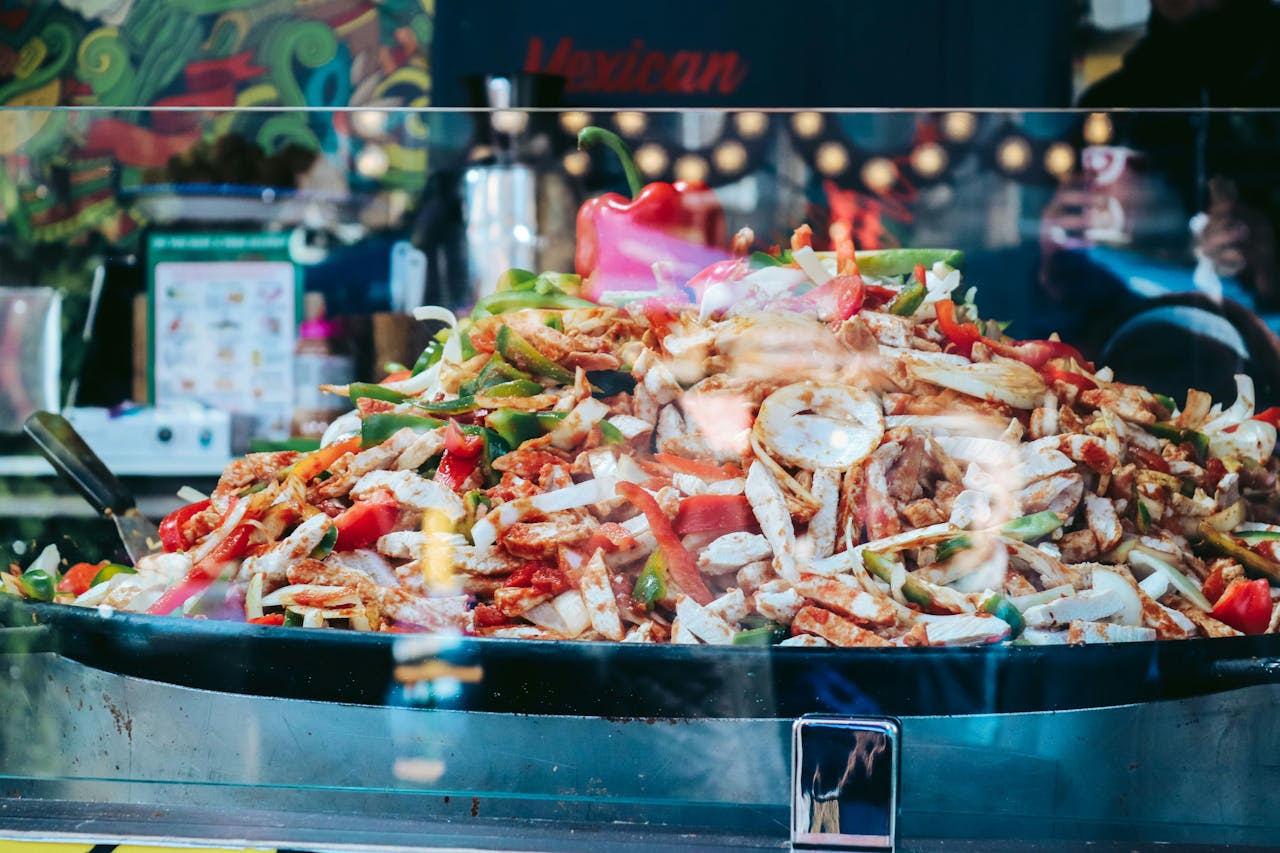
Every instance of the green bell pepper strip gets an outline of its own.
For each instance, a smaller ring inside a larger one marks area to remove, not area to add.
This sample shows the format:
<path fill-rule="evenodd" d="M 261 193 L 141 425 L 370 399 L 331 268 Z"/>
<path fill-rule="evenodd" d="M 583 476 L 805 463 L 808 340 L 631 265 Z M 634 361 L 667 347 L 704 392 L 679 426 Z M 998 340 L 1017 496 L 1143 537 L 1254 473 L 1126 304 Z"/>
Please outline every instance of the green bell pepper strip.
<path fill-rule="evenodd" d="M 339 531 L 337 525 L 332 525 L 309 555 L 310 559 L 323 560 L 332 552 L 337 541 Z"/>
<path fill-rule="evenodd" d="M 574 373 L 542 355 L 526 340 L 510 327 L 505 325 L 500 327 L 496 336 L 496 348 L 506 361 L 535 375 L 542 376 L 562 384 L 572 384 L 574 380 Z"/>
<path fill-rule="evenodd" d="M 559 310 L 596 307 L 594 303 L 558 291 L 542 293 L 536 290 L 514 290 L 494 293 L 480 299 L 473 310 L 472 317 L 481 317 L 528 309 L 552 309 Z"/>
<path fill-rule="evenodd" d="M 1262 555 L 1236 540 L 1232 535 L 1215 530 L 1206 522 L 1201 522 L 1200 531 L 1205 540 L 1206 545 L 1212 550 L 1237 561 L 1247 570 L 1267 578 L 1275 583 L 1280 583 L 1280 564 Z"/>
<path fill-rule="evenodd" d="M 961 536 L 942 542 L 938 547 L 936 553 L 936 560 L 942 563 L 961 551 L 973 548 L 975 544 L 970 536 Z"/>
<path fill-rule="evenodd" d="M 587 378 L 593 389 L 593 396 L 609 397 L 621 393 L 632 393 L 635 389 L 637 381 L 630 373 L 619 370 L 602 370 L 598 371 L 587 371 Z"/>
<path fill-rule="evenodd" d="M 1050 509 L 1010 520 L 1001 526 L 1001 532 L 1005 535 L 1027 543 L 1048 535 L 1062 526 L 1062 518 Z"/>
<path fill-rule="evenodd" d="M 91 587 L 106 581 L 119 574 L 135 574 L 137 570 L 132 567 L 116 563 L 108 563 L 99 569 L 90 583 Z"/>
<path fill-rule="evenodd" d="M 1147 427 L 1148 431 L 1154 436 L 1168 440 L 1176 444 L 1191 443 L 1197 454 L 1201 458 L 1205 458 L 1209 451 L 1209 437 L 1199 431 L 1188 429 L 1182 429 L 1171 423 L 1165 422 L 1157 422 Z"/>
<path fill-rule="evenodd" d="M 286 627 L 303 627 L 304 617 L 295 611 L 286 609 L 284 615 L 284 620 L 283 625 Z"/>
<path fill-rule="evenodd" d="M 517 268 L 510 268 L 500 275 L 496 284 L 497 292 L 525 291 L 533 288 L 538 276 L 535 272 Z"/>
<path fill-rule="evenodd" d="M 736 646 L 769 646 L 774 645 L 778 642 L 777 633 L 772 627 L 758 627 L 739 631 L 734 634 L 732 644 Z"/>
<path fill-rule="evenodd" d="M 886 308 L 889 313 L 910 318 L 921 305 L 927 293 L 925 285 L 922 281 L 914 278 L 909 281 Z"/>
<path fill-rule="evenodd" d="M 595 424 L 600 428 L 602 437 L 605 443 L 613 445 L 625 443 L 625 438 L 618 428 L 604 419 Z M 544 431 L 549 433 L 566 416 L 568 412 L 538 412 L 535 416 Z"/>
<path fill-rule="evenodd" d="M 647 610 L 651 610 L 657 601 L 667 597 L 666 566 L 661 551 L 656 550 L 651 553 L 636 580 L 633 590 L 633 597 L 644 605 Z"/>
<path fill-rule="evenodd" d="M 573 273 L 544 272 L 537 276 L 533 283 L 533 289 L 539 293 L 557 293 L 573 297 L 580 293 L 582 280 L 580 275 Z"/>
<path fill-rule="evenodd" d="M 358 399 L 365 398 L 393 403 L 401 403 L 408 399 L 407 395 L 397 390 L 373 383 L 354 382 L 348 386 L 348 392 L 351 403 L 355 405 Z"/>
<path fill-rule="evenodd" d="M 1010 640 L 1017 637 L 1024 631 L 1025 622 L 1020 611 L 1000 593 L 994 593 L 982 602 L 982 609 L 1008 623 L 1011 628 Z"/>
<path fill-rule="evenodd" d="M 431 341 L 424 349 L 414 364 L 411 369 L 411 374 L 416 376 L 433 366 L 443 357 L 444 345 L 441 341 Z"/>
<path fill-rule="evenodd" d="M 404 413 L 379 413 L 365 416 L 361 422 L 361 448 L 367 448 L 380 444 L 402 429 L 409 428 L 420 434 L 443 426 L 445 422 L 433 418 Z"/>
<path fill-rule="evenodd" d="M 885 277 L 907 275 L 912 272 L 918 263 L 930 270 L 936 263 L 941 262 L 954 269 L 962 268 L 964 256 L 962 251 L 954 249 L 882 249 L 858 251 L 855 255 L 859 271 L 864 276 Z"/>
<path fill-rule="evenodd" d="M 56 590 L 56 579 L 43 569 L 31 569 L 19 576 L 18 581 L 23 591 L 28 597 L 36 600 L 48 602 L 53 600 Z"/>
<path fill-rule="evenodd" d="M 543 386 L 530 380 L 516 379 L 499 383 L 480 389 L 482 396 L 493 398 L 516 397 L 530 397 L 543 393 Z"/>
<path fill-rule="evenodd" d="M 434 415 L 449 415 L 462 414 L 474 411 L 480 407 L 472 396 L 462 396 L 453 400 L 437 401 L 414 401 L 413 406 Z"/>
<path fill-rule="evenodd" d="M 492 500 L 480 490 L 470 490 L 463 497 L 463 503 L 466 515 L 457 525 L 457 532 L 466 537 L 468 541 L 472 541 L 471 532 L 477 520 L 479 506 L 492 507 Z"/>
<path fill-rule="evenodd" d="M 519 380 L 532 381 L 531 375 L 508 363 L 499 353 L 495 352 L 484 365 L 473 381 L 464 385 L 473 393 L 501 383 Z"/>
<path fill-rule="evenodd" d="M 1171 412 L 1177 410 L 1178 407 L 1176 402 L 1172 397 L 1159 393 L 1154 393 L 1153 395 L 1160 404 Z"/>
<path fill-rule="evenodd" d="M 789 249 L 782 251 L 778 257 L 762 252 L 753 252 L 748 258 L 748 264 L 751 269 L 755 270 L 773 267 L 785 266 L 792 263 L 791 253 Z"/>
<path fill-rule="evenodd" d="M 535 414 L 511 409 L 500 409 L 489 414 L 486 419 L 486 424 L 505 440 L 513 448 L 519 448 L 524 442 L 541 436 L 546 432 Z"/>
<path fill-rule="evenodd" d="M 557 314 L 552 314 L 546 318 L 544 325 L 557 331 L 563 332 L 563 323 L 560 316 Z"/>
<path fill-rule="evenodd" d="M 892 584 L 892 575 L 895 565 L 893 561 L 882 555 L 870 551 L 862 553 L 864 564 L 869 571 L 881 580 Z M 933 605 L 934 601 L 929 591 L 908 574 L 902 588 L 903 595 L 906 600 L 923 608 L 927 608 Z"/>
<path fill-rule="evenodd" d="M 519 447 L 526 441 L 540 437 L 553 429 L 565 416 L 567 412 L 544 412 L 532 413 L 509 409 L 500 409 L 489 414 L 486 419 L 486 425 L 494 431 L 514 449 Z M 625 444 L 625 438 L 617 427 L 605 421 L 601 421 L 596 425 L 600 428 L 603 440 L 608 444 Z"/>
<path fill-rule="evenodd" d="M 1280 531 L 1270 530 L 1252 530 L 1232 533 L 1230 535 L 1236 539 L 1243 541 L 1249 545 L 1253 545 L 1265 541 L 1269 541 L 1280 540 Z"/>

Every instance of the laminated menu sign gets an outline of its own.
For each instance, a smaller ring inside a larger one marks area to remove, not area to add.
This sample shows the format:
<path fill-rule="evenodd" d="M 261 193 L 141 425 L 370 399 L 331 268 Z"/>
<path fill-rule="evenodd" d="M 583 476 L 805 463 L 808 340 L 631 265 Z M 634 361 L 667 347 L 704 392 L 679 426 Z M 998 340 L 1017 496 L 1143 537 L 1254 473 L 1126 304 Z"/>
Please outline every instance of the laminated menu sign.
<path fill-rule="evenodd" d="M 266 438 L 286 438 L 289 433 L 293 387 L 293 354 L 300 308 L 300 273 L 290 256 L 287 234 L 178 233 L 152 235 L 148 242 L 150 400 L 157 406 L 196 402 L 253 418 L 253 435 Z"/>

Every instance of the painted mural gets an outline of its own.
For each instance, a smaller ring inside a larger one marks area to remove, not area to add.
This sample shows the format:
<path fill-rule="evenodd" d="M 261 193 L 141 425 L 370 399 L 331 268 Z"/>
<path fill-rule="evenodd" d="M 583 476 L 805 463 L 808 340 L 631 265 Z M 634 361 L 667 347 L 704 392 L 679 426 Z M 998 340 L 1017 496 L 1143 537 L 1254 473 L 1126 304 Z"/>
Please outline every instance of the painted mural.
<path fill-rule="evenodd" d="M 431 84 L 428 56 L 435 10 L 432 0 L 45 0 L 0 0 L 0 107 L 107 107 L 112 111 L 25 111 L 0 114 L 0 217 L 17 236 L 59 244 L 97 232 L 113 243 L 138 225 L 119 202 L 120 191 L 171 179 L 176 165 L 233 137 L 259 152 L 263 161 L 298 149 L 338 157 L 350 154 L 351 136 L 346 114 L 287 110 L 298 107 L 423 107 L 429 103 Z M 383 186 L 420 187 L 426 165 L 426 127 L 422 121 L 395 115 L 379 143 L 388 163 L 379 180 Z M 220 113 L 211 108 L 261 108 Z"/>

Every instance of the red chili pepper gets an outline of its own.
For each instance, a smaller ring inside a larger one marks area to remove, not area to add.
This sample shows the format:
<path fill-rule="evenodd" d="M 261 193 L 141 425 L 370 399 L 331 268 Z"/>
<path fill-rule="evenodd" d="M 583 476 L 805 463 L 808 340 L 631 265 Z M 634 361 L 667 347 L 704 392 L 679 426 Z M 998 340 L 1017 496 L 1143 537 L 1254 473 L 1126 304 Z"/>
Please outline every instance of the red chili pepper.
<path fill-rule="evenodd" d="M 285 621 L 285 615 L 282 613 L 272 613 L 261 616 L 248 619 L 247 622 L 251 624 L 273 626 L 283 626 Z"/>
<path fill-rule="evenodd" d="M 1211 611 L 1213 617 L 1226 624 L 1246 634 L 1261 634 L 1265 632 L 1269 624 L 1272 606 L 1268 581 L 1262 578 L 1250 581 L 1236 580 L 1223 593 Z"/>
<path fill-rule="evenodd" d="M 701 576 L 694 558 L 680 540 L 669 520 L 652 495 L 636 484 L 624 481 L 617 484 L 617 492 L 638 508 L 645 516 L 666 564 L 669 575 L 683 591 L 700 604 L 709 604 L 714 598 Z"/>
<path fill-rule="evenodd" d="M 727 230 L 723 210 L 708 186 L 700 182 L 652 183 L 644 187 L 630 150 L 619 136 L 601 128 L 588 126 L 580 131 L 578 141 L 580 150 L 602 142 L 619 156 L 632 194 L 630 199 L 613 192 L 587 200 L 578 211 L 575 270 L 583 279 L 583 294 L 596 302 L 608 290 L 657 290 L 653 269 L 655 257 L 672 264 L 672 273 L 682 285 L 711 263 L 726 258 Z"/>
<path fill-rule="evenodd" d="M 333 550 L 348 551 L 372 546 L 380 538 L 393 530 L 399 517 L 399 505 L 395 498 L 386 492 L 380 492 L 365 500 L 358 501 L 334 519 L 334 523 L 338 530 L 338 536 Z"/>
<path fill-rule="evenodd" d="M 682 537 L 693 533 L 745 531 L 758 529 L 758 525 L 749 501 L 742 495 L 697 495 L 682 500 L 673 523 L 674 530 Z"/>
<path fill-rule="evenodd" d="M 1280 429 L 1280 407 L 1271 407 L 1254 415 L 1251 419 L 1270 424 Z"/>
<path fill-rule="evenodd" d="M 1089 390 L 1097 388 L 1096 383 L 1085 375 L 1060 368 L 1053 365 L 1045 365 L 1040 371 L 1048 382 L 1059 381 L 1078 387 L 1082 390 Z"/>
<path fill-rule="evenodd" d="M 187 521 L 210 506 L 210 500 L 206 499 L 180 508 L 167 515 L 161 522 L 159 526 L 159 533 L 164 552 L 173 552 L 186 549 L 191 543 L 186 539 L 183 529 Z"/>
<path fill-rule="evenodd" d="M 167 615 L 191 598 L 207 589 L 230 563 L 240 558 L 246 552 L 254 527 L 242 523 L 233 529 L 212 551 L 193 567 L 182 581 L 168 589 L 146 612 L 155 615 Z"/>
<path fill-rule="evenodd" d="M 96 564 L 84 562 L 78 563 L 69 568 L 59 581 L 56 587 L 58 592 L 69 592 L 78 596 L 87 591 L 91 587 L 93 579 L 108 561 L 103 561 Z"/>
<path fill-rule="evenodd" d="M 482 435 L 469 435 L 462 432 L 455 422 L 450 421 L 445 434 L 445 447 L 441 460 L 434 477 L 435 481 L 454 490 L 459 489 L 480 463 L 480 455 L 484 448 L 484 439 Z"/>

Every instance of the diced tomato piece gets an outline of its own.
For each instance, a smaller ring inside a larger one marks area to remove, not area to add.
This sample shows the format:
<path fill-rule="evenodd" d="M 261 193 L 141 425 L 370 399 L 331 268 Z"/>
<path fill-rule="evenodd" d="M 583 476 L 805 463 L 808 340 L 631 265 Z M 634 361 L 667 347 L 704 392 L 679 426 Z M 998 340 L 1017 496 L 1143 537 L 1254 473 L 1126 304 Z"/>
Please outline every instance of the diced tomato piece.
<path fill-rule="evenodd" d="M 523 588 L 531 586 L 534 573 L 541 565 L 537 563 L 531 562 L 523 565 L 511 572 L 503 586 L 508 587 L 514 587 Z"/>
<path fill-rule="evenodd" d="M 507 616 L 501 612 L 498 608 L 492 605 L 483 604 L 477 606 L 473 611 L 474 624 L 476 628 L 493 627 L 508 624 L 509 620 Z"/>
<path fill-rule="evenodd" d="M 380 384 L 384 384 L 399 382 L 408 379 L 412 377 L 412 371 L 407 369 L 393 372 L 382 379 Z"/>
<path fill-rule="evenodd" d="M 682 500 L 672 526 L 681 537 L 694 533 L 754 531 L 759 529 L 754 513 L 747 498 L 742 495 L 696 495 Z"/>
<path fill-rule="evenodd" d="M 261 616 L 248 619 L 247 622 L 250 624 L 274 626 L 283 626 L 285 621 L 285 615 L 282 613 L 272 613 Z"/>
<path fill-rule="evenodd" d="M 333 521 L 339 532 L 334 550 L 352 550 L 369 547 L 375 544 L 379 538 L 393 530 L 399 517 L 399 507 L 394 497 L 386 493 L 379 493 L 365 500 L 356 502 Z"/>
<path fill-rule="evenodd" d="M 1216 603 L 1222 595 L 1225 589 L 1225 581 L 1224 574 L 1221 568 L 1217 568 L 1207 577 L 1202 588 L 1202 592 L 1210 603 Z"/>
<path fill-rule="evenodd" d="M 1269 624 L 1272 609 L 1269 585 L 1266 579 L 1256 579 L 1251 581 L 1237 580 L 1226 589 L 1213 607 L 1212 614 L 1214 618 L 1246 634 L 1261 634 L 1265 632 Z"/>
<path fill-rule="evenodd" d="M 92 581 L 102 567 L 106 565 L 106 560 L 96 564 L 82 562 L 76 564 L 69 568 L 59 581 L 56 587 L 58 592 L 69 592 L 78 596 L 87 591 L 91 587 Z"/>
<path fill-rule="evenodd" d="M 866 298 L 865 286 L 860 275 L 837 275 L 827 282 L 804 295 L 804 300 L 816 306 L 820 318 L 828 321 L 841 322 L 850 318 L 860 310 Z"/>
<path fill-rule="evenodd" d="M 565 575 L 558 568 L 547 565 L 540 565 L 532 574 L 530 586 L 542 592 L 552 595 L 558 595 L 569 588 L 569 583 Z"/>

